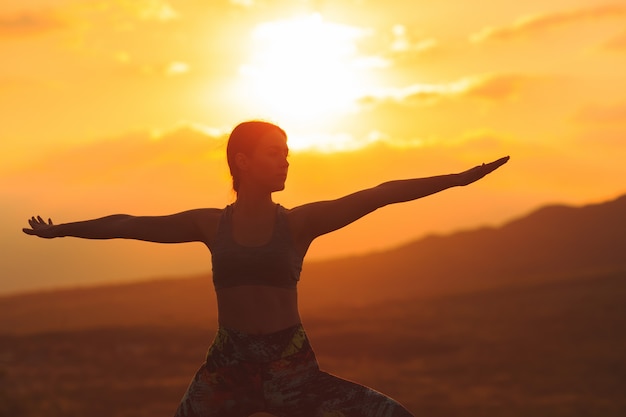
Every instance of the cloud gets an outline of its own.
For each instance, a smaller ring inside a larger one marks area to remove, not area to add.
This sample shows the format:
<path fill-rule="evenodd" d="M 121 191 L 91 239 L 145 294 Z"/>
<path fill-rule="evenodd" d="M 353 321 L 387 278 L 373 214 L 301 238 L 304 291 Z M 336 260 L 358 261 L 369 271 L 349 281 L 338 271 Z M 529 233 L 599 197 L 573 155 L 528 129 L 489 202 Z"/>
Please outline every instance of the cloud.
<path fill-rule="evenodd" d="M 42 34 L 68 27 L 67 21 L 61 17 L 57 12 L 49 10 L 44 11 L 32 12 L 23 12 L 11 15 L 0 16 L 0 38 L 3 37 L 9 38 L 14 37 L 19 37 Z"/>
<path fill-rule="evenodd" d="M 525 75 L 511 74 L 503 74 L 499 75 L 493 75 L 481 77 L 470 83 L 464 94 L 470 97 L 477 97 L 492 100 L 502 100 L 509 99 L 516 96 L 524 86 L 530 82 L 531 78 Z"/>
<path fill-rule="evenodd" d="M 144 1 L 135 2 L 139 18 L 143 20 L 148 20 L 167 21 L 176 19 L 180 17 L 179 12 L 174 9 L 167 1 L 161 0 L 142 0 Z"/>
<path fill-rule="evenodd" d="M 238 6 L 249 7 L 251 7 L 255 5 L 255 0 L 230 0 L 231 3 Z"/>
<path fill-rule="evenodd" d="M 200 176 L 207 165 L 214 165 L 215 160 L 221 159 L 225 151 L 226 133 L 190 125 L 182 125 L 174 130 L 162 133 L 146 132 L 133 133 L 111 139 L 57 151 L 32 165 L 21 169 L 32 177 L 43 176 L 53 182 L 76 186 L 90 185 L 125 184 L 157 177 L 168 178 L 167 172 L 174 167 L 181 177 L 189 176 L 188 180 Z"/>
<path fill-rule="evenodd" d="M 530 76 L 515 74 L 492 74 L 465 78 L 447 83 L 433 84 L 416 84 L 402 88 L 388 89 L 381 90 L 370 95 L 361 98 L 360 103 L 365 106 L 369 106 L 384 102 L 394 102 L 407 105 L 422 104 L 431 104 L 442 99 L 452 97 L 463 97 L 478 98 L 496 101 L 509 99 L 517 95 L 531 80 Z"/>
<path fill-rule="evenodd" d="M 626 102 L 610 106 L 589 106 L 579 111 L 575 118 L 576 121 L 584 124 L 605 125 L 626 125 Z"/>
<path fill-rule="evenodd" d="M 8 76 L 6 77 L 0 77 L 0 94 L 7 93 L 23 93 L 27 91 L 33 92 L 34 91 L 50 90 L 56 88 L 58 85 L 52 82 L 47 82 L 40 79 L 23 76 Z"/>
<path fill-rule="evenodd" d="M 626 52 L 626 30 L 624 32 L 611 39 L 605 43 L 604 48 L 608 50 L 620 52 Z"/>
<path fill-rule="evenodd" d="M 185 62 L 179 61 L 175 61 L 170 63 L 167 67 L 165 71 L 166 75 L 171 76 L 181 75 L 189 72 L 190 68 L 189 66 L 190 65 Z"/>
<path fill-rule="evenodd" d="M 137 1 L 117 0 L 108 1 L 91 4 L 85 4 L 85 7 L 66 7 L 62 9 L 46 9 L 35 11 L 25 11 L 0 16 L 0 38 L 7 38 L 37 35 L 69 28 L 76 21 L 76 17 L 71 19 L 67 17 L 76 14 L 80 15 L 88 11 L 98 12 L 98 16 L 106 16 L 114 13 L 116 9 L 132 15 L 137 19 L 147 21 L 170 21 L 180 17 L 180 13 L 164 0 L 141 0 Z M 109 12 L 104 14 L 103 10 Z"/>
<path fill-rule="evenodd" d="M 418 63 L 423 64 L 425 59 L 431 58 L 441 51 L 442 47 L 440 42 L 437 38 L 418 34 L 419 29 L 410 27 L 396 22 L 392 27 L 385 30 L 379 30 L 369 29 L 369 34 L 375 34 L 375 36 L 368 36 L 362 39 L 359 45 L 361 49 L 361 53 L 366 53 L 376 58 L 378 62 L 377 68 L 386 68 L 392 65 L 397 68 L 401 66 L 410 67 Z"/>
<path fill-rule="evenodd" d="M 155 77 L 178 77 L 187 75 L 192 71 L 192 67 L 188 62 L 182 61 L 169 61 L 146 63 L 138 62 L 127 52 L 121 51 L 113 54 L 113 58 L 118 65 L 115 70 L 118 76 L 131 79 Z"/>
<path fill-rule="evenodd" d="M 499 40 L 506 40 L 522 36 L 530 35 L 547 30 L 562 26 L 584 22 L 611 18 L 626 17 L 626 6 L 616 4 L 614 5 L 606 5 L 589 8 L 568 11 L 540 14 L 524 17 L 512 24 L 507 26 L 493 27 L 487 27 L 470 37 L 472 42 L 480 42 L 494 39 Z"/>
<path fill-rule="evenodd" d="M 455 82 L 436 84 L 415 84 L 401 88 L 391 88 L 381 89 L 360 99 L 360 104 L 367 106 L 374 105 L 380 103 L 386 103 L 390 102 L 401 103 L 408 105 L 415 104 L 427 104 L 447 96 L 451 96 L 459 93 L 467 89 L 468 80 L 462 80 Z"/>
<path fill-rule="evenodd" d="M 393 38 L 391 44 L 391 50 L 395 53 L 402 53 L 407 52 L 414 53 L 422 53 L 430 50 L 438 46 L 438 42 L 435 38 L 416 39 L 410 34 L 408 32 L 405 26 L 397 23 L 392 29 Z"/>
<path fill-rule="evenodd" d="M 118 8 L 142 20 L 165 21 L 173 20 L 180 17 L 180 13 L 166 0 L 135 0 L 131 1 L 125 0 L 110 0 L 108 3 L 94 4 L 94 8 L 101 8 L 105 6 L 110 9 Z"/>

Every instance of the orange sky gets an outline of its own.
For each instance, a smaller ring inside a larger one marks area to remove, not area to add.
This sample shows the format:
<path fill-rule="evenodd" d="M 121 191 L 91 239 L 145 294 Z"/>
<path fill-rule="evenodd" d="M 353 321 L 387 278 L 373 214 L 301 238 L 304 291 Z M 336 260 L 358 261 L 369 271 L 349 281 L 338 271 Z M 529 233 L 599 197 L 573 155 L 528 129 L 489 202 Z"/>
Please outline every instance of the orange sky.
<path fill-rule="evenodd" d="M 322 1 L 27 0 L 0 4 L 0 115 L 0 247 L 2 251 L 0 293 L 50 286 L 84 284 L 201 272 L 210 269 L 208 252 L 200 245 L 162 246 L 138 242 L 88 242 L 75 239 L 41 240 L 20 234 L 27 217 L 36 213 L 63 222 L 122 212 L 133 214 L 163 214 L 200 206 L 222 206 L 233 200 L 223 154 L 227 133 L 239 120 L 265 118 L 284 126 L 293 149 L 287 190 L 275 198 L 286 206 L 335 197 L 388 180 L 456 172 L 507 154 L 513 156 L 508 166 L 479 183 L 416 202 L 385 208 L 341 231 L 318 240 L 309 252 L 312 259 L 361 253 L 397 245 L 427 234 L 501 223 L 549 202 L 580 204 L 611 199 L 626 192 L 626 83 L 626 4 L 593 0 L 503 2 L 494 0 L 440 1 L 356 0 Z"/>

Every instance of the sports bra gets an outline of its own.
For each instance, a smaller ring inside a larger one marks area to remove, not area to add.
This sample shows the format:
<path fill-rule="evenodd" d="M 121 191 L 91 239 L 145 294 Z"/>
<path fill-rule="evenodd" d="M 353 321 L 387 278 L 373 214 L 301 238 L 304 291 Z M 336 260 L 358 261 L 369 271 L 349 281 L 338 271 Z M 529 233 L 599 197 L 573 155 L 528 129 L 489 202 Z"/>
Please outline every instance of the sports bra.
<path fill-rule="evenodd" d="M 226 288 L 244 285 L 259 285 L 295 289 L 300 277 L 304 257 L 297 253 L 287 221 L 285 208 L 277 204 L 274 228 L 269 242 L 260 246 L 245 246 L 235 242 L 233 237 L 232 220 L 233 208 L 232 203 L 223 210 L 219 222 L 216 236 L 211 246 L 212 260 L 213 282 L 216 290 Z"/>

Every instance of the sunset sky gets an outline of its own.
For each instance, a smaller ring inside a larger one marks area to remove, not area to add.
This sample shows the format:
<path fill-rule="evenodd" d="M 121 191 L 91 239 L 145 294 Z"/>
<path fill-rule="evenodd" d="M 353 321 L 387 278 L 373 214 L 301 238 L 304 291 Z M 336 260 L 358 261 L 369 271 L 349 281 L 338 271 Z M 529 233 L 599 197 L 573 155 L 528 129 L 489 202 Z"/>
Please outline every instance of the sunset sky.
<path fill-rule="evenodd" d="M 545 204 L 562 203 L 579 205 L 612 199 L 626 192 L 626 3 L 617 1 L 569 0 L 506 2 L 494 0 L 441 1 L 357 0 L 311 1 L 263 0 L 26 0 L 0 3 L 0 250 L 0 294 L 39 288 L 183 275 L 211 270 L 209 254 L 201 244 L 169 246 L 138 242 L 35 239 L 20 232 L 34 213 L 61 223 L 113 214 L 165 214 L 197 207 L 222 207 L 234 200 L 224 156 L 227 134 L 238 122 L 252 118 L 274 121 L 287 131 L 292 152 L 288 187 L 274 199 L 288 207 L 319 199 L 334 198 L 387 180 L 457 172 L 510 154 L 512 160 L 498 172 L 467 188 L 450 190 L 424 200 L 385 208 L 335 234 L 319 239 L 310 250 L 311 260 L 383 250 L 430 234 L 504 223 Z"/>

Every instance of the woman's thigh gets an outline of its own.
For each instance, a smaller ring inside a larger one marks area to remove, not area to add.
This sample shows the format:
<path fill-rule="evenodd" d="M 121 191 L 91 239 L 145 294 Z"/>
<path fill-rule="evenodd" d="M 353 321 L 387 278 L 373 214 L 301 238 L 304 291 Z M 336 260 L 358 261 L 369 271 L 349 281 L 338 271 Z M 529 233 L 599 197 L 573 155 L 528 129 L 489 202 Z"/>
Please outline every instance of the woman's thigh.
<path fill-rule="evenodd" d="M 204 363 L 195 375 L 183 397 L 176 412 L 175 417 L 246 417 L 256 411 L 262 410 L 264 402 L 262 391 L 260 387 L 260 379 L 258 371 L 242 364 L 235 366 L 213 369 Z"/>
<path fill-rule="evenodd" d="M 399 403 L 391 398 L 371 388 L 346 380 L 325 372 L 320 371 L 316 379 L 308 384 L 309 393 L 317 397 L 317 411 L 314 417 L 414 417 L 411 413 Z"/>
<path fill-rule="evenodd" d="M 362 385 L 343 379 L 322 371 L 317 371 L 317 376 L 307 379 L 306 383 L 298 387 L 293 385 L 292 390 L 282 390 L 283 399 L 291 399 L 284 402 L 281 407 L 271 408 L 267 411 L 281 417 L 414 417 L 411 413 L 398 402 L 377 391 Z"/>

